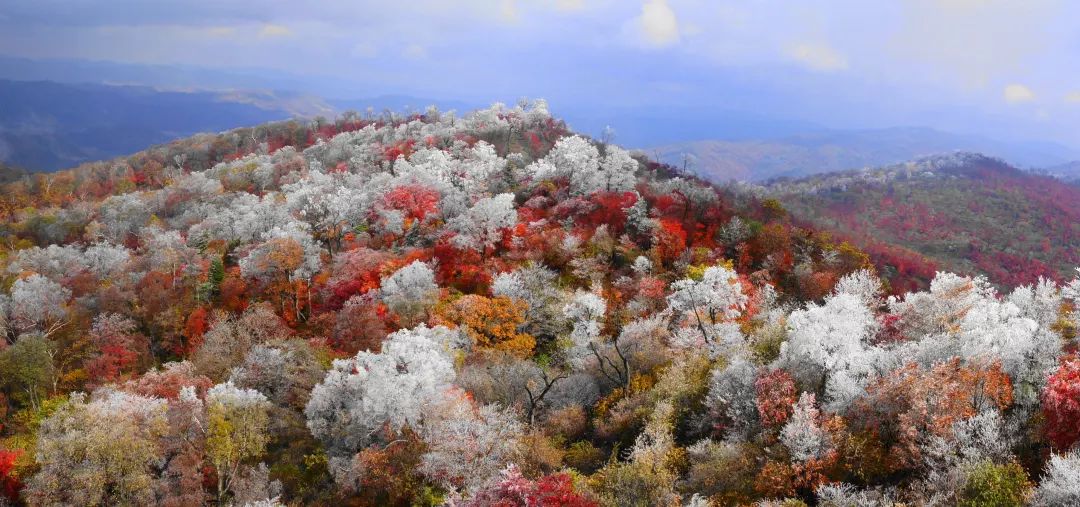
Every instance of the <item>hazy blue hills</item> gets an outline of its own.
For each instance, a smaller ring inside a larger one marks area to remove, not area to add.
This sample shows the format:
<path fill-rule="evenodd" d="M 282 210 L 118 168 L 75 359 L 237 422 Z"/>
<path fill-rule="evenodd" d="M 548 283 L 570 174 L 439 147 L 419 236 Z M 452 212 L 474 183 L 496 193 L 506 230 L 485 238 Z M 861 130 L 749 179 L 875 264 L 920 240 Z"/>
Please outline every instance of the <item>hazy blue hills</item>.
<path fill-rule="evenodd" d="M 1055 166 L 1079 158 L 1075 151 L 1056 143 L 1033 142 L 1004 142 L 981 137 L 956 134 L 923 127 L 899 127 L 883 129 L 853 130 L 820 130 L 774 138 L 742 140 L 713 139 L 670 144 L 647 150 L 664 161 L 677 166 L 684 166 L 702 176 L 717 181 L 737 180 L 762 181 L 785 177 L 796 178 L 816 174 L 887 165 L 935 154 L 963 151 L 979 152 L 1004 159 L 1017 166 L 1029 168 Z"/>
<path fill-rule="evenodd" d="M 213 132 L 292 117 L 288 100 L 248 94 L 228 94 L 205 92 L 162 91 L 147 87 L 86 84 L 66 84 L 42 81 L 0 81 L 0 160 L 32 170 L 50 171 L 94 160 L 104 159 L 141 150 L 148 146 L 201 132 Z"/>

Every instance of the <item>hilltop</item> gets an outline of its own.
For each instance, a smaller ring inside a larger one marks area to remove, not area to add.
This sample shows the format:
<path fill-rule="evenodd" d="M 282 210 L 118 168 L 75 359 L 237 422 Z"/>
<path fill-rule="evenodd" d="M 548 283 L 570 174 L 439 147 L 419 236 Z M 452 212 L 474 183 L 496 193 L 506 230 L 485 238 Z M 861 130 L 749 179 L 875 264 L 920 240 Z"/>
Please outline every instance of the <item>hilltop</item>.
<path fill-rule="evenodd" d="M 32 504 L 600 506 L 647 505 L 875 505 L 979 502 L 988 495 L 1011 504 L 1028 497 L 1053 506 L 1073 502 L 1066 476 L 1080 464 L 1069 450 L 1078 441 L 1075 336 L 1080 279 L 999 292 L 983 278 L 936 273 L 928 291 L 902 293 L 920 281 L 910 273 L 893 273 L 838 235 L 805 224 L 785 201 L 714 186 L 640 154 L 578 134 L 537 101 L 465 113 L 352 114 L 320 122 L 285 121 L 183 139 L 126 156 L 14 181 L 0 188 L 0 500 Z M 1006 178 L 1010 170 L 969 159 L 951 178 Z M 938 177 L 938 165 L 907 177 Z M 785 196 L 809 195 L 792 184 Z"/>
<path fill-rule="evenodd" d="M 704 178 L 720 183 L 732 180 L 760 183 L 779 178 L 802 178 L 814 175 L 887 166 L 937 154 L 960 152 L 978 152 L 1000 157 L 1027 168 L 1055 166 L 1046 171 L 1062 170 L 1067 173 L 1067 166 L 1057 166 L 1076 157 L 1076 152 L 1064 146 L 1053 143 L 1004 141 L 917 127 L 896 127 L 882 129 L 848 130 L 812 129 L 787 135 L 749 139 L 709 139 L 671 144 L 647 150 L 662 161 L 679 167 L 683 166 Z"/>
<path fill-rule="evenodd" d="M 1080 211 L 1072 204 L 1080 201 L 1080 188 L 1052 177 L 1019 170 L 999 159 L 971 153 L 955 153 L 875 169 L 816 176 L 797 180 L 780 180 L 763 185 L 765 193 L 781 201 L 792 214 L 807 224 L 835 232 L 872 252 L 889 244 L 918 254 L 940 269 L 989 276 L 992 281 L 1008 286 L 1034 283 L 1040 276 L 1059 281 L 1073 277 L 1073 267 L 1080 264 Z"/>

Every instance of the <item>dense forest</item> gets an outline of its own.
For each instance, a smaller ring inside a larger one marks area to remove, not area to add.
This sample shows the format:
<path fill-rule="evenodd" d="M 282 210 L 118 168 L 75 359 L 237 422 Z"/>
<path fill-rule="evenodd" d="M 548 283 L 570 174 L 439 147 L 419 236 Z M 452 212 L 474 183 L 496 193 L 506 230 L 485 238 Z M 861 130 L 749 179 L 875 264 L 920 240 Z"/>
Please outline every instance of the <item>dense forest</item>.
<path fill-rule="evenodd" d="M 920 264 L 972 275 L 982 274 L 1003 288 L 1035 283 L 1042 277 L 1060 282 L 1072 278 L 1076 266 L 1080 265 L 1080 210 L 1074 204 L 1080 201 L 1080 188 L 1053 177 L 1021 171 L 998 159 L 967 153 L 954 153 L 874 170 L 831 174 L 800 180 L 781 180 L 765 185 L 763 193 L 779 199 L 804 224 L 837 233 L 870 253 L 877 260 L 879 250 L 908 251 L 913 259 L 923 258 Z M 915 269 L 911 278 L 922 278 L 925 285 L 932 277 L 933 269 Z"/>
<path fill-rule="evenodd" d="M 8 183 L 0 196 L 0 505 L 444 505 L 495 506 L 754 505 L 1074 505 L 1080 501 L 1080 427 L 1080 360 L 1075 356 L 1080 280 L 1050 277 L 1000 293 L 986 278 L 895 267 L 904 252 L 869 253 L 793 218 L 788 202 L 715 187 L 618 147 L 573 134 L 538 101 L 469 113 L 346 115 L 333 121 L 285 122 L 186 139 L 126 157 Z"/>

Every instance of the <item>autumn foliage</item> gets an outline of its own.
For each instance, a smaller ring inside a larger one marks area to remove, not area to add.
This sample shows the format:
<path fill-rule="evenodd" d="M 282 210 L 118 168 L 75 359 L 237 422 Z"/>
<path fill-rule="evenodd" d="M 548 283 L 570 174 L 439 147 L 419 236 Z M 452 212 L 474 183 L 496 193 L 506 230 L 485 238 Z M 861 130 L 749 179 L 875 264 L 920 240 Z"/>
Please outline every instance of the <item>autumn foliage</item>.
<path fill-rule="evenodd" d="M 1073 356 L 1063 360 L 1058 368 L 1050 377 L 1042 396 L 1042 406 L 1043 414 L 1046 419 L 1046 431 L 1048 439 L 1059 449 L 1070 449 L 1080 438 L 1080 427 L 1077 423 L 1080 419 L 1080 359 Z"/>

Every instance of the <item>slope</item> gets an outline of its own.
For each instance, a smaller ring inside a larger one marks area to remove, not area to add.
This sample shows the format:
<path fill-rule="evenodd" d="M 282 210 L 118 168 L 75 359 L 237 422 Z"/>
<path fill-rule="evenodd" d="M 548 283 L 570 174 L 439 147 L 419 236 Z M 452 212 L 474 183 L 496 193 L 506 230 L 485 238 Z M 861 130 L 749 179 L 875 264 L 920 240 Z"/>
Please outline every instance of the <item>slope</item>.
<path fill-rule="evenodd" d="M 1008 286 L 1031 283 L 1041 276 L 1056 280 L 1069 279 L 1080 260 L 1080 210 L 1074 204 L 1080 201 L 1080 189 L 1054 178 L 1021 171 L 997 159 L 975 154 L 953 154 L 872 170 L 819 176 L 795 181 L 780 181 L 765 185 L 766 192 L 782 201 L 792 214 L 805 222 L 832 231 L 873 251 L 876 245 L 898 247 L 921 254 L 943 269 L 989 276 L 994 282 Z"/>
<path fill-rule="evenodd" d="M 679 166 L 689 157 L 689 168 L 702 177 L 719 182 L 732 180 L 761 182 L 781 177 L 798 178 L 816 174 L 884 166 L 935 154 L 959 151 L 973 151 L 997 156 L 1026 167 L 1040 167 L 1059 164 L 1077 156 L 1074 150 L 1052 143 L 1026 142 L 1005 142 L 967 135 L 962 135 L 928 128 L 896 127 L 881 129 L 859 130 L 812 130 L 792 135 L 746 139 L 714 139 L 671 144 L 648 150 L 664 162 Z"/>

